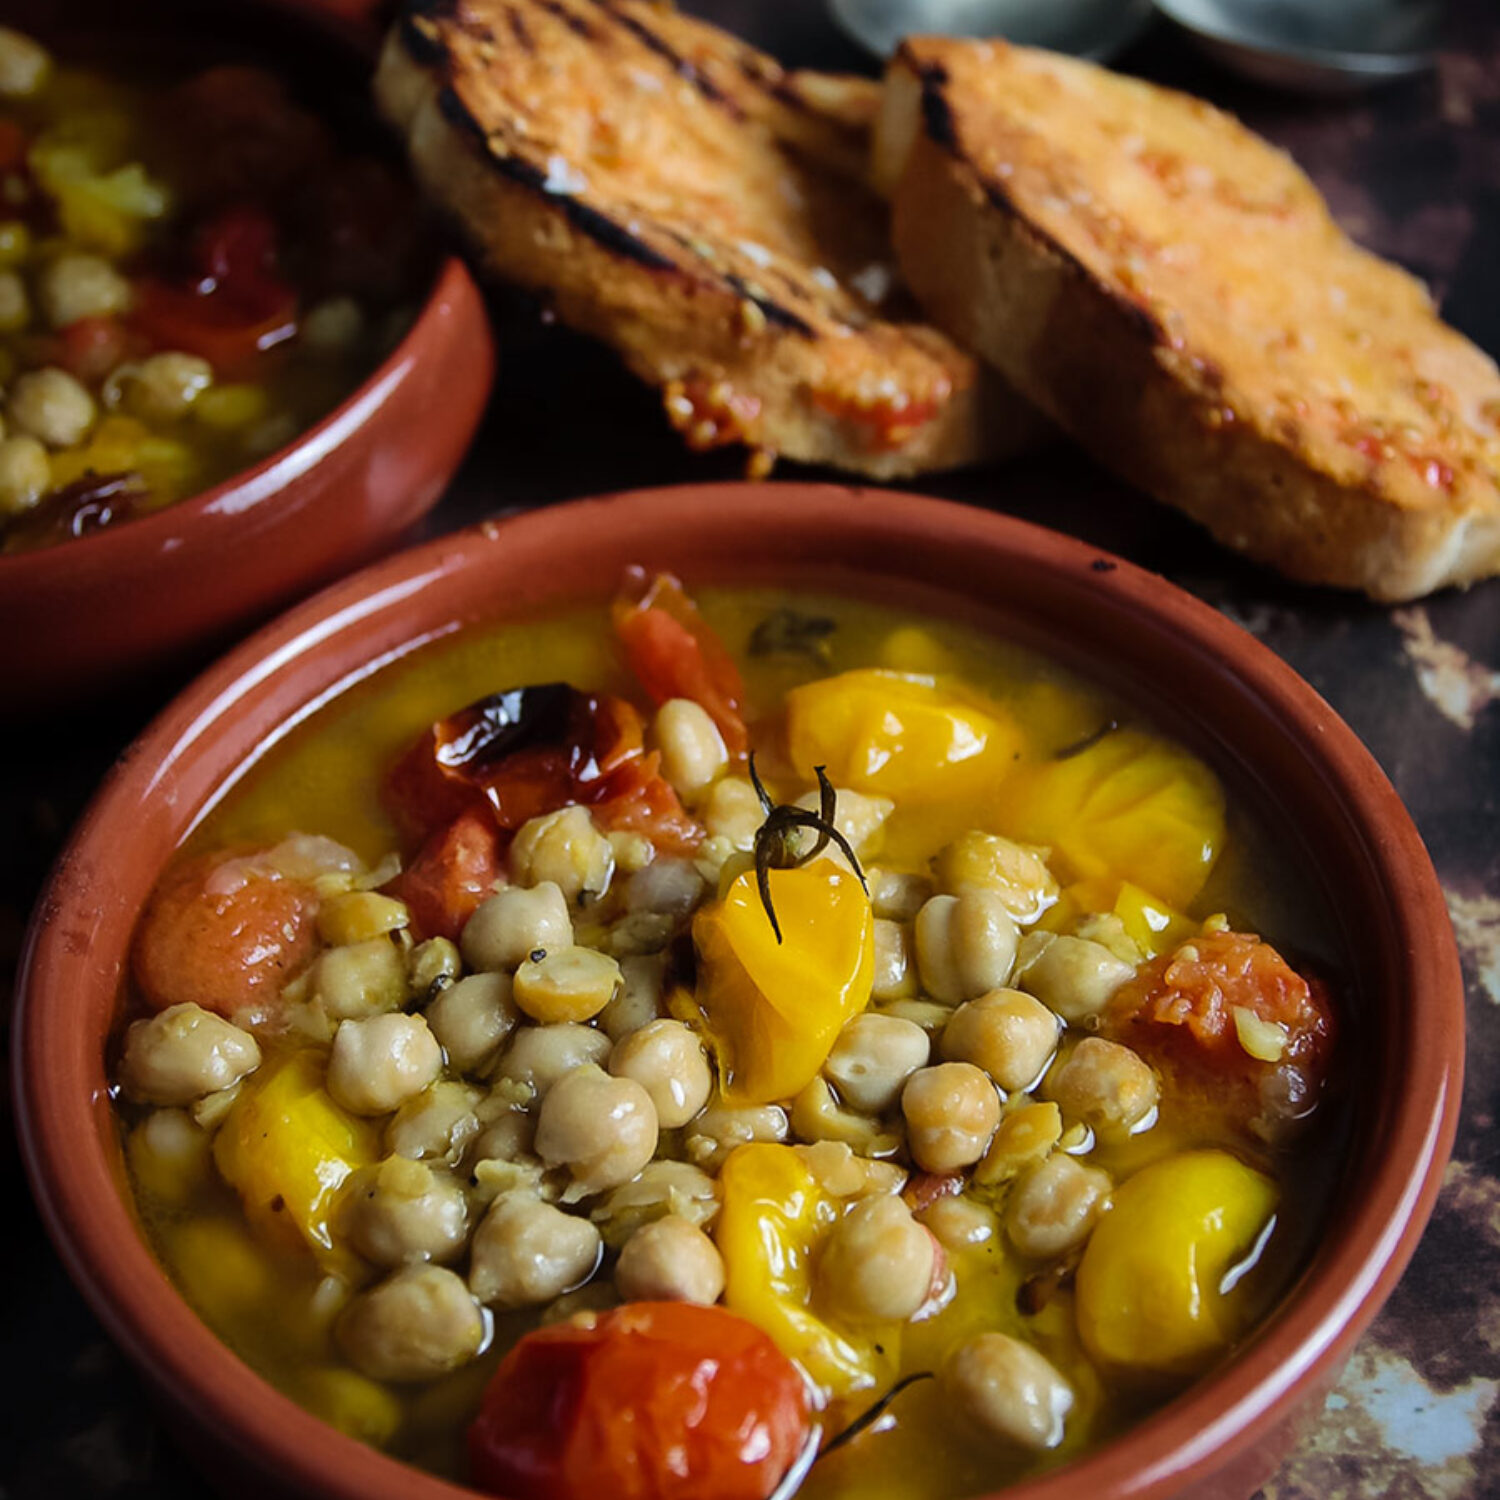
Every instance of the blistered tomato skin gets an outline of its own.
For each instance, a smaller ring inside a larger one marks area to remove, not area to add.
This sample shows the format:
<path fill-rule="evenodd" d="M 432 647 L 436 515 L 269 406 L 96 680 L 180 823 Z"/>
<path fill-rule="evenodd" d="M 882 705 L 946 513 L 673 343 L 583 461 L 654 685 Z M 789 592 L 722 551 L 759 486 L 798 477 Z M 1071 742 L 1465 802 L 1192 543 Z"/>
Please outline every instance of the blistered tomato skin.
<path fill-rule="evenodd" d="M 795 1367 L 756 1326 L 720 1307 L 642 1301 L 593 1318 L 541 1329 L 522 1338 L 496 1371 L 468 1437 L 473 1482 L 483 1489 L 519 1500 L 767 1500 L 799 1454 L 809 1436 L 804 1382 Z"/>
<path fill-rule="evenodd" d="M 319 900 L 309 884 L 263 874 L 236 875 L 229 872 L 230 863 L 222 853 L 193 860 L 181 867 L 159 886 L 142 920 L 134 953 L 134 972 L 147 1003 L 158 1011 L 187 1001 L 230 1018 L 253 1005 L 275 1005 L 280 989 L 309 965 L 319 949 L 315 919 Z"/>

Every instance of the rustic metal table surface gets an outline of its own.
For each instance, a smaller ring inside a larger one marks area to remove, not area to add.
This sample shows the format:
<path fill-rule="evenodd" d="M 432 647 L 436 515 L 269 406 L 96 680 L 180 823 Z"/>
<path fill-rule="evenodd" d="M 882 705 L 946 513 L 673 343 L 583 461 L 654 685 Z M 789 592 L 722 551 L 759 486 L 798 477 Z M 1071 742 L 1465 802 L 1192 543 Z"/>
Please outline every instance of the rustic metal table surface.
<path fill-rule="evenodd" d="M 1280 1500 L 1359 1500 L 1379 1496 L 1455 1499 L 1500 1495 L 1500 1138 L 1495 1119 L 1500 1055 L 1500 580 L 1397 610 L 1291 586 L 1221 553 L 1185 522 L 1129 492 L 1074 453 L 1060 448 L 1015 465 L 932 480 L 922 488 L 1070 531 L 1164 573 L 1244 625 L 1301 672 L 1353 726 L 1392 777 L 1427 841 L 1447 896 L 1468 978 L 1469 1069 L 1455 1155 L 1432 1225 L 1396 1295 L 1356 1351 L 1338 1390 L 1265 1495 Z M 1207 94 L 1286 147 L 1310 170 L 1351 233 L 1429 280 L 1453 323 L 1495 354 L 1500 337 L 1500 17 L 1488 0 L 1453 4 L 1450 38 L 1434 75 L 1355 102 L 1317 103 L 1265 94 L 1210 68 L 1179 38 L 1159 28 L 1122 60 L 1124 67 Z M 198 1496 L 206 1487 L 154 1419 L 135 1380 L 69 1283 L 31 1208 L 8 1127 L 0 1157 L 10 1211 L 5 1229 L 0 1498 Z M 585 493 L 732 473 L 727 459 L 686 456 L 666 433 L 654 401 L 593 348 L 521 324 L 507 330 L 502 376 L 480 442 L 428 529 L 447 530 L 484 515 Z M 72 819 L 119 752 L 189 674 L 187 669 L 130 684 L 116 701 L 73 704 L 68 712 L 9 725 L 0 788 L 0 975 L 13 969 L 26 913 Z M 707 0 L 695 6 L 797 64 L 865 67 L 813 0 Z"/>

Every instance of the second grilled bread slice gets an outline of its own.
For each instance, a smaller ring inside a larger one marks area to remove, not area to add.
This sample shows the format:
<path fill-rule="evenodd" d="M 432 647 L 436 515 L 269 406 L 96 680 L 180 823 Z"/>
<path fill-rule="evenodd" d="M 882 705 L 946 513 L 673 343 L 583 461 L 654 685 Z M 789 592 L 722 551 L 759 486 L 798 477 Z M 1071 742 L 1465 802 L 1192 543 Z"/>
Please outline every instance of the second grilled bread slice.
<path fill-rule="evenodd" d="M 1381 600 L 1405 599 L 1500 571 L 1500 376 L 1490 358 L 1440 320 L 1419 281 L 1350 242 L 1307 177 L 1283 154 L 1207 103 L 1068 59 L 1004 44 L 909 40 L 892 64 L 876 141 L 876 171 L 893 193 L 895 247 L 904 277 L 938 324 L 984 357 L 1107 466 L 1198 520 L 1222 541 L 1299 579 L 1360 589 Z"/>
<path fill-rule="evenodd" d="M 872 97 L 862 82 L 784 73 L 774 61 L 713 27 L 638 0 L 412 0 L 389 39 L 375 83 L 384 112 L 406 132 L 414 169 L 428 191 L 455 214 L 493 273 L 547 297 L 560 320 L 615 347 L 633 372 L 662 390 L 667 415 L 695 448 L 730 443 L 883 478 L 955 466 L 1008 447 L 1039 429 L 1041 420 L 949 339 L 914 315 L 905 320 L 885 309 L 893 283 L 886 211 L 860 174 Z"/>

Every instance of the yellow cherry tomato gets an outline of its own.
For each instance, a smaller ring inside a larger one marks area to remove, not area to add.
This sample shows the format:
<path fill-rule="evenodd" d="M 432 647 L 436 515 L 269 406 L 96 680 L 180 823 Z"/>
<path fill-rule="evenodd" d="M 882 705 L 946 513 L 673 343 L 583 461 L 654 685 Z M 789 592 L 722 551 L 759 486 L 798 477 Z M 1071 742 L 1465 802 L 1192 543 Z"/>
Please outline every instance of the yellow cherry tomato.
<path fill-rule="evenodd" d="M 302 1240 L 328 1271 L 348 1270 L 352 1256 L 336 1242 L 329 1223 L 338 1188 L 354 1169 L 380 1159 L 380 1135 L 373 1122 L 352 1115 L 335 1102 L 323 1086 L 325 1070 L 323 1053 L 303 1048 L 264 1066 L 243 1085 L 214 1142 L 214 1157 L 222 1177 L 240 1192 L 251 1225 L 279 1242 Z"/>
<path fill-rule="evenodd" d="M 1050 847 L 1052 868 L 1069 882 L 1108 880 L 1129 881 L 1178 909 L 1186 908 L 1203 887 L 1226 837 L 1224 793 L 1213 773 L 1184 750 L 1136 731 L 1121 729 L 1074 755 L 1022 765 L 999 785 L 988 812 L 992 829 L 1020 842 Z"/>
<path fill-rule="evenodd" d="M 841 1215 L 840 1201 L 825 1193 L 793 1147 L 756 1142 L 735 1148 L 720 1172 L 721 1207 L 713 1233 L 725 1265 L 725 1305 L 760 1326 L 805 1371 L 820 1393 L 819 1405 L 890 1383 L 899 1367 L 900 1325 L 850 1332 L 837 1327 L 814 1311 L 812 1292 L 815 1258 L 824 1236 Z"/>
<path fill-rule="evenodd" d="M 1242 1279 L 1229 1274 L 1252 1253 L 1271 1223 L 1279 1197 L 1273 1181 L 1225 1151 L 1209 1149 L 1169 1157 L 1144 1168 L 1115 1191 L 1113 1206 L 1093 1231 L 1077 1273 L 1076 1306 L 1079 1333 L 1086 1350 L 1102 1366 L 1178 1377 L 1198 1373 L 1243 1334 L 1260 1310 Z"/>
<path fill-rule="evenodd" d="M 823 765 L 833 783 L 868 794 L 888 796 L 900 804 L 962 799 L 988 790 L 1010 767 L 1022 739 L 1018 728 L 996 707 L 983 708 L 944 689 L 932 676 L 877 669 L 851 671 L 796 688 L 786 695 L 789 751 L 798 772 L 811 778 L 815 766 Z"/>
<path fill-rule="evenodd" d="M 694 1006 L 718 1060 L 723 1096 L 732 1104 L 761 1104 L 791 1098 L 817 1075 L 843 1025 L 868 1004 L 873 974 L 873 914 L 859 879 L 848 868 L 823 858 L 805 866 L 770 871 L 770 891 L 783 938 L 779 944 L 758 891 L 754 871 L 744 871 L 729 884 L 722 898 L 698 913 L 693 929 L 699 960 Z"/>

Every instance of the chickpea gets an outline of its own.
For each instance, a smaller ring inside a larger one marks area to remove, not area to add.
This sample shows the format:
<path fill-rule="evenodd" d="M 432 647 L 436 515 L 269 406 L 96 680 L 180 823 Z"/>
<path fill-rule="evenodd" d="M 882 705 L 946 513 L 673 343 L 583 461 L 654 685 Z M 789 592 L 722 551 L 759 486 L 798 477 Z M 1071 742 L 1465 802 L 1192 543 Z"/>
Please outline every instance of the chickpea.
<path fill-rule="evenodd" d="M 516 1029 L 495 1073 L 495 1080 L 507 1080 L 529 1086 L 537 1100 L 543 1099 L 559 1080 L 581 1066 L 592 1064 L 602 1065 L 608 1057 L 611 1044 L 604 1033 L 584 1025 L 563 1024 L 552 1026 L 521 1026 Z"/>
<path fill-rule="evenodd" d="M 430 1005 L 444 989 L 458 981 L 463 967 L 457 945 L 445 937 L 434 937 L 417 944 L 408 955 L 408 979 L 411 992 Z"/>
<path fill-rule="evenodd" d="M 581 1285 L 593 1275 L 601 1256 L 601 1237 L 592 1222 L 521 1193 L 504 1194 L 493 1203 L 473 1235 L 469 1279 L 474 1295 L 487 1305 L 507 1309 L 540 1305 Z"/>
<path fill-rule="evenodd" d="M 825 1140 L 808 1144 L 797 1143 L 792 1148 L 826 1193 L 843 1198 L 857 1198 L 877 1193 L 892 1194 L 900 1192 L 907 1181 L 907 1172 L 894 1161 L 873 1159 L 856 1153 L 847 1143 Z"/>
<path fill-rule="evenodd" d="M 992 1210 L 968 1196 L 949 1196 L 938 1199 L 917 1216 L 921 1222 L 947 1250 L 957 1252 L 992 1243 L 998 1232 L 998 1221 Z"/>
<path fill-rule="evenodd" d="M 376 890 L 352 889 L 326 898 L 318 910 L 317 925 L 319 936 L 330 946 L 352 945 L 405 932 L 411 925 L 410 911 L 404 902 Z"/>
<path fill-rule="evenodd" d="M 737 1146 L 755 1141 L 780 1142 L 787 1138 L 789 1123 L 786 1111 L 777 1105 L 732 1107 L 719 1102 L 708 1106 L 693 1122 L 685 1143 L 686 1153 L 693 1162 L 706 1170 L 716 1170 Z"/>
<path fill-rule="evenodd" d="M 529 887 L 554 884 L 568 903 L 582 904 L 600 898 L 608 888 L 614 873 L 614 851 L 608 839 L 596 828 L 587 807 L 572 805 L 527 821 L 516 834 L 509 853 L 512 874 L 519 885 Z M 533 947 L 557 946 L 538 941 Z"/>
<path fill-rule="evenodd" d="M 38 275 L 36 289 L 42 312 L 53 329 L 62 329 L 83 318 L 112 316 L 127 311 L 133 298 L 129 281 L 105 258 L 91 253 L 69 252 L 59 256 L 44 267 Z"/>
<path fill-rule="evenodd" d="M 650 1163 L 634 1178 L 611 1191 L 593 1211 L 591 1217 L 600 1226 L 605 1242 L 612 1247 L 620 1247 L 643 1226 L 669 1213 L 701 1228 L 707 1228 L 719 1211 L 718 1187 L 714 1179 L 690 1163 L 663 1158 Z"/>
<path fill-rule="evenodd" d="M 120 381 L 123 403 L 131 414 L 149 422 L 163 423 L 177 421 L 185 417 L 199 396 L 214 383 L 213 366 L 199 356 L 177 351 L 166 351 L 148 357 L 132 368 Z"/>
<path fill-rule="evenodd" d="M 1012 1189 L 1006 1203 L 1006 1228 L 1013 1245 L 1024 1255 L 1039 1258 L 1055 1258 L 1079 1247 L 1086 1241 L 1106 1203 L 1112 1184 L 1107 1172 L 1085 1166 L 1067 1154 L 1056 1153 L 1024 1174 Z"/>
<path fill-rule="evenodd" d="M 96 420 L 96 405 L 88 390 L 72 375 L 57 367 L 49 366 L 19 375 L 11 386 L 8 408 L 9 418 L 21 435 L 28 435 L 55 449 L 74 447 L 86 437 Z"/>
<path fill-rule="evenodd" d="M 483 1096 L 480 1090 L 470 1085 L 450 1080 L 439 1080 L 401 1105 L 386 1128 L 385 1141 L 388 1150 L 398 1156 L 415 1160 L 433 1158 L 456 1163 L 481 1127 L 477 1110 Z"/>
<path fill-rule="evenodd" d="M 824 1073 L 851 1107 L 874 1115 L 894 1107 L 909 1076 L 928 1064 L 931 1044 L 922 1028 L 907 1020 L 866 1012 L 849 1021 L 839 1034 L 824 1065 Z"/>
<path fill-rule="evenodd" d="M 1048 1077 L 1045 1091 L 1069 1116 L 1081 1120 L 1105 1137 L 1118 1137 L 1127 1134 L 1155 1108 L 1159 1092 L 1156 1076 L 1148 1064 L 1129 1047 L 1097 1037 L 1085 1037 Z"/>
<path fill-rule="evenodd" d="M 906 1321 L 929 1299 L 939 1264 L 938 1246 L 932 1235 L 914 1220 L 907 1205 L 896 1195 L 878 1195 L 860 1199 L 830 1230 L 817 1266 L 816 1282 L 820 1302 L 853 1324 Z"/>
<path fill-rule="evenodd" d="M 185 1207 L 213 1174 L 212 1137 L 194 1122 L 186 1111 L 176 1108 L 160 1108 L 152 1110 L 130 1133 L 126 1144 L 127 1156 L 135 1183 L 152 1197 L 177 1207 Z"/>
<path fill-rule="evenodd" d="M 1058 1018 L 1035 998 L 1015 989 L 995 989 L 957 1008 L 943 1031 L 939 1048 L 944 1059 L 970 1062 L 984 1069 L 999 1086 L 1008 1091 L 1027 1090 L 1037 1082 L 1057 1048 L 1060 1032 Z"/>
<path fill-rule="evenodd" d="M 753 786 L 746 778 L 724 777 L 713 784 L 702 810 L 703 825 L 713 837 L 726 839 L 736 851 L 747 852 L 752 849 L 756 834 L 764 820 L 765 815 Z"/>
<path fill-rule="evenodd" d="M 488 1332 L 482 1310 L 462 1280 L 450 1270 L 424 1264 L 399 1271 L 350 1303 L 335 1328 L 338 1344 L 355 1368 L 373 1379 L 396 1383 L 432 1380 L 468 1362 L 481 1350 Z"/>
<path fill-rule="evenodd" d="M 898 1132 L 882 1128 L 868 1116 L 843 1109 L 826 1078 L 818 1074 L 791 1101 L 789 1114 L 792 1131 L 802 1142 L 813 1143 L 832 1142 L 846 1145 L 866 1156 L 887 1156 L 899 1149 L 901 1138 Z"/>
<path fill-rule="evenodd" d="M 353 297 L 335 296 L 316 304 L 308 310 L 301 321 L 300 342 L 318 355 L 335 355 L 348 351 L 358 340 L 364 329 L 365 320 L 363 311 Z"/>
<path fill-rule="evenodd" d="M 573 933 L 566 898 L 557 884 L 546 880 L 529 889 L 508 886 L 482 902 L 465 925 L 460 938 L 462 957 L 471 969 L 486 971 L 514 971 L 534 950 L 571 946 Z"/>
<path fill-rule="evenodd" d="M 617 960 L 590 947 L 565 946 L 547 950 L 538 949 L 517 968 L 512 995 L 519 1010 L 542 1024 L 585 1021 L 598 1014 L 613 997 L 623 981 Z"/>
<path fill-rule="evenodd" d="M 951 1173 L 980 1160 L 1000 1120 L 1000 1102 L 994 1084 L 982 1070 L 966 1062 L 949 1062 L 918 1070 L 906 1081 L 901 1099 L 912 1157 L 923 1170 L 940 1174 Z"/>
<path fill-rule="evenodd" d="M 1101 1012 L 1115 992 L 1134 975 L 1134 969 L 1097 942 L 1073 936 L 1034 932 L 1028 935 L 1020 951 L 1015 981 L 1069 1023 L 1078 1023 Z"/>
<path fill-rule="evenodd" d="M 312 991 L 327 1015 L 334 1020 L 357 1019 L 396 1010 L 404 1005 L 408 997 L 406 966 L 402 953 L 389 938 L 381 936 L 362 942 L 326 949 L 318 957 L 312 971 Z"/>
<path fill-rule="evenodd" d="M 392 1156 L 376 1166 L 362 1169 L 351 1176 L 342 1191 L 339 1210 L 340 1227 L 357 1253 L 378 1265 L 389 1268 L 428 1261 L 440 1262 L 452 1259 L 461 1251 L 467 1238 L 468 1212 L 464 1189 L 450 1176 L 400 1156 Z"/>
<path fill-rule="evenodd" d="M 340 1104 L 358 1115 L 376 1115 L 388 1113 L 435 1081 L 442 1069 L 442 1051 L 423 1018 L 394 1012 L 360 1020 L 343 1020 L 335 1033 L 327 1073 L 327 1089 Z"/>
<path fill-rule="evenodd" d="M 676 1128 L 686 1124 L 704 1107 L 712 1087 L 712 1075 L 704 1048 L 696 1035 L 686 1025 L 672 1019 L 657 1019 L 616 1043 L 609 1058 L 609 1071 L 616 1076 L 635 1080 L 650 1094 L 661 1127 Z"/>
<path fill-rule="evenodd" d="M 125 1091 L 135 1099 L 162 1105 L 182 1105 L 229 1087 L 258 1066 L 262 1057 L 255 1037 L 218 1015 L 190 1002 L 174 1005 L 150 1018 L 134 1022 L 128 1030 L 119 1076 Z"/>
<path fill-rule="evenodd" d="M 1054 1102 L 1038 1102 L 1029 1100 L 1007 1109 L 984 1157 L 974 1170 L 973 1179 L 976 1184 L 990 1185 L 1011 1180 L 1028 1168 L 1045 1159 L 1060 1142 L 1062 1135 L 1061 1111 Z"/>
<path fill-rule="evenodd" d="M 31 309 L 25 286 L 19 275 L 12 271 L 0 271 L 0 332 L 13 333 L 23 329 L 30 320 Z"/>
<path fill-rule="evenodd" d="M 622 979 L 622 987 L 596 1018 L 601 1027 L 615 1043 L 658 1017 L 664 985 L 666 958 L 663 953 L 623 956 L 619 960 Z"/>
<path fill-rule="evenodd" d="M 958 895 L 933 896 L 922 908 L 915 921 L 915 950 L 923 987 L 934 999 L 954 1005 L 1006 984 L 1015 959 L 1018 939 L 1017 927 L 1001 898 L 993 892 L 969 889 Z"/>
<path fill-rule="evenodd" d="M 511 1034 L 521 1015 L 513 1000 L 511 977 L 502 973 L 484 973 L 467 976 L 443 989 L 424 1011 L 425 1019 L 447 1054 L 449 1065 L 459 1073 L 480 1073 L 493 1058 L 502 1042 Z"/>
<path fill-rule="evenodd" d="M 32 508 L 51 486 L 50 465 L 46 449 L 36 438 L 25 434 L 0 439 L 0 516 L 18 515 Z"/>
<path fill-rule="evenodd" d="M 1058 899 L 1059 887 L 1040 852 L 1003 837 L 975 830 L 965 834 L 943 848 L 934 861 L 934 868 L 941 890 L 958 895 L 967 889 L 988 890 L 999 894 L 1013 918 L 1022 925 L 1034 922 Z"/>
<path fill-rule="evenodd" d="M 471 1144 L 470 1155 L 473 1162 L 488 1160 L 514 1161 L 533 1154 L 536 1121 L 525 1108 L 503 1107 L 494 1111 L 493 1098 L 480 1107 L 483 1115 L 480 1132 Z"/>
<path fill-rule="evenodd" d="M 1001 1332 L 986 1332 L 966 1342 L 947 1358 L 940 1372 L 941 1388 L 952 1404 L 985 1433 L 1005 1443 L 1034 1451 L 1044 1451 L 1059 1446 L 1074 1399 L 1070 1385 L 1045 1357 L 1031 1345 Z"/>
<path fill-rule="evenodd" d="M 658 857 L 630 879 L 625 890 L 626 910 L 633 912 L 651 912 L 683 918 L 693 911 L 701 900 L 705 887 L 705 880 L 692 861 Z"/>
<path fill-rule="evenodd" d="M 9 27 L 0 27 L 0 97 L 11 99 L 29 97 L 41 89 L 51 73 L 52 61 L 49 53 L 33 39 Z"/>
<path fill-rule="evenodd" d="M 655 717 L 653 731 L 661 756 L 662 775 L 685 802 L 690 805 L 709 789 L 728 764 L 728 752 L 718 727 L 705 709 L 691 699 L 675 698 L 662 704 Z"/>
<path fill-rule="evenodd" d="M 871 993 L 874 999 L 883 1001 L 915 996 L 917 991 L 911 933 L 904 924 L 877 917 L 873 923 L 874 937 L 874 964 Z"/>
<path fill-rule="evenodd" d="M 866 795 L 846 788 L 836 788 L 834 826 L 841 832 L 859 857 L 874 843 L 894 809 L 894 803 L 887 797 Z M 819 812 L 821 808 L 821 790 L 807 792 L 797 799 L 795 805 L 808 811 Z M 824 852 L 834 858 L 843 858 L 837 850 L 831 847 Z"/>
<path fill-rule="evenodd" d="M 645 1088 L 633 1079 L 612 1077 L 597 1066 L 584 1065 L 559 1080 L 542 1100 L 536 1135 L 536 1152 L 548 1166 L 567 1166 L 577 1187 L 587 1192 L 603 1191 L 629 1180 L 650 1161 L 657 1147 L 658 1123 L 655 1107 Z"/>
<path fill-rule="evenodd" d="M 933 894 L 932 883 L 924 876 L 875 868 L 866 871 L 873 911 L 878 918 L 904 923 L 913 921 L 924 904 Z"/>
<path fill-rule="evenodd" d="M 672 1301 L 711 1304 L 717 1301 L 725 1286 L 725 1266 L 716 1245 L 697 1225 L 672 1213 L 640 1227 L 624 1244 L 616 1267 L 615 1282 L 621 1296 L 628 1301 Z"/>

